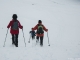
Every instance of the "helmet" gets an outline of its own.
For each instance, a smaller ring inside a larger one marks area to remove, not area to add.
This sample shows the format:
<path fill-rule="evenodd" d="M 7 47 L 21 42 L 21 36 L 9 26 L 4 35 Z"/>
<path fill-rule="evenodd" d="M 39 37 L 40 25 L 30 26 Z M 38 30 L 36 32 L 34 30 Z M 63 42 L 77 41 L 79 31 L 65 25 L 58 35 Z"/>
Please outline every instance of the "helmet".
<path fill-rule="evenodd" d="M 12 18 L 15 19 L 17 19 L 17 14 L 13 14 Z"/>
<path fill-rule="evenodd" d="M 41 19 L 40 21 L 39 19 L 38 23 L 42 23 Z"/>

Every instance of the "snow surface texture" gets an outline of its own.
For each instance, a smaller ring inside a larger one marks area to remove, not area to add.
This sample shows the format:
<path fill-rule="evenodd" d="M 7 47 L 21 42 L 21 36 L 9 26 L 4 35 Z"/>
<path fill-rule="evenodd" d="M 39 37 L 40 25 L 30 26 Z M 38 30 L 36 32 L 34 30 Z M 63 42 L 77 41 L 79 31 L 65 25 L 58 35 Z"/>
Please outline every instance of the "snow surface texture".
<path fill-rule="evenodd" d="M 80 60 L 80 0 L 0 0 L 0 60 Z M 18 20 L 20 21 L 24 28 L 24 31 L 23 29 L 26 45 L 26 47 L 25 47 L 23 35 L 22 30 L 20 30 L 19 39 L 19 47 L 12 46 L 11 42 L 12 43 L 10 31 L 9 29 L 6 40 L 5 47 L 3 47 L 7 31 L 7 28 L 6 28 L 9 22 L 12 18 L 12 15 L 16 13 L 18 16 Z M 49 31 L 48 32 L 49 39 L 50 43 L 50 46 L 48 46 L 48 42 L 47 33 L 45 32 L 44 40 L 44 44 L 43 47 L 40 47 L 39 44 L 35 45 L 35 41 L 34 39 L 34 43 L 31 39 L 29 44 L 28 42 L 30 37 L 29 31 L 32 30 L 30 29 L 36 25 L 39 19 L 41 19 L 43 23 Z"/>

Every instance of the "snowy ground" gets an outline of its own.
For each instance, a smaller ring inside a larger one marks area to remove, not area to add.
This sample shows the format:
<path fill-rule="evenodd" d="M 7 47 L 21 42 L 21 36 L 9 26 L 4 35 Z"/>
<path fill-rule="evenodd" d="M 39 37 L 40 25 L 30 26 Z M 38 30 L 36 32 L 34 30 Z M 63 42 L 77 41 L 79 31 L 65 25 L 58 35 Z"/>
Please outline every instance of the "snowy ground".
<path fill-rule="evenodd" d="M 0 60 L 80 60 L 80 0 L 12 0 L 14 1 L 10 0 L 4 0 L 6 1 L 0 0 L 0 31 Z M 23 35 L 22 30 L 20 30 L 19 39 L 19 46 L 17 49 L 16 47 L 11 45 L 11 36 L 8 30 L 8 33 L 6 41 L 5 46 L 4 48 L 3 46 L 5 39 L 7 31 L 7 28 L 6 28 L 9 22 L 12 18 L 12 16 L 15 12 L 18 16 L 18 20 L 20 21 L 24 28 L 24 34 L 26 42 L 26 47 L 25 47 Z M 48 32 L 50 44 L 52 46 L 48 46 L 48 41 L 47 34 L 45 31 L 44 42 L 44 46 L 42 47 L 39 46 L 39 44 L 35 46 L 35 45 L 31 39 L 30 41 L 32 42 L 28 43 L 29 37 L 30 37 L 29 32 L 33 26 L 34 27 L 36 25 L 39 19 L 40 19 L 44 22 L 43 23 L 49 31 Z"/>

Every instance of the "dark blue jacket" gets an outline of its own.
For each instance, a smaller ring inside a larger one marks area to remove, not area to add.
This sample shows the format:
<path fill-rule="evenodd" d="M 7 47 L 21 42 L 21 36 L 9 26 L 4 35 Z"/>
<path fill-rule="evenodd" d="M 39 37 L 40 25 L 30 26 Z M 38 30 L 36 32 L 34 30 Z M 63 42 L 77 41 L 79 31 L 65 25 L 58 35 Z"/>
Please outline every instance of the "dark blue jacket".
<path fill-rule="evenodd" d="M 35 34 L 35 31 L 30 31 L 31 35 L 31 36 L 35 36 L 36 32 Z"/>

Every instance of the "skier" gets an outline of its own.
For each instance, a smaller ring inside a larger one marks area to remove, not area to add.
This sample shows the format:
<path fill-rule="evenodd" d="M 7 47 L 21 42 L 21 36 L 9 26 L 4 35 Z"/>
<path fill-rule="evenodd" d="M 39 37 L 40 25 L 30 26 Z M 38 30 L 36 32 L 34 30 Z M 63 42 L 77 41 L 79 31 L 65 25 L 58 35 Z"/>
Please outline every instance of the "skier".
<path fill-rule="evenodd" d="M 35 31 L 30 31 L 29 33 L 31 34 L 32 40 L 35 39 L 36 34 Z"/>
<path fill-rule="evenodd" d="M 13 14 L 12 19 L 9 23 L 7 27 L 9 29 L 10 27 L 10 32 L 12 36 L 12 44 L 14 44 L 17 48 L 18 46 L 18 38 L 19 32 L 19 28 L 22 29 L 23 29 L 23 27 L 17 19 L 17 14 Z"/>
<path fill-rule="evenodd" d="M 37 25 L 33 28 L 32 27 L 33 32 L 35 30 L 37 30 L 36 35 L 36 40 L 37 38 L 36 43 L 39 41 L 39 37 L 40 39 L 40 46 L 43 46 L 43 42 L 44 32 L 45 30 L 47 33 L 48 29 L 46 29 L 44 25 L 43 25 L 41 20 L 39 20 Z"/>

